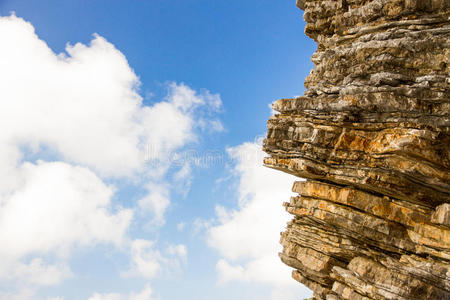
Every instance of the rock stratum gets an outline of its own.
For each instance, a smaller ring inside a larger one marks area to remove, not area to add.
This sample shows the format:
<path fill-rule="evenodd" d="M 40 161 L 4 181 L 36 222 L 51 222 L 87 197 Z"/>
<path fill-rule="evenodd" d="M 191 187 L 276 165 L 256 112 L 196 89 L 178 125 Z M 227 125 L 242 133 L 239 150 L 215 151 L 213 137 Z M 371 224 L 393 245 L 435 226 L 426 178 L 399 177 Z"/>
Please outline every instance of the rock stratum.
<path fill-rule="evenodd" d="M 317 50 L 311 58 L 315 66 L 305 81 L 306 92 L 299 98 L 277 100 L 272 106 L 279 113 L 270 118 L 263 150 L 270 155 L 264 162 L 266 166 L 308 179 L 294 183 L 293 191 L 298 194 L 285 204 L 286 210 L 294 216 L 281 236 L 282 252 L 280 256 L 284 263 L 294 268 L 292 277 L 313 290 L 315 299 L 450 299 L 450 137 L 449 133 L 450 83 L 450 0 L 301 0 L 296 3 L 303 10 L 306 23 L 305 33 L 318 43 Z"/>

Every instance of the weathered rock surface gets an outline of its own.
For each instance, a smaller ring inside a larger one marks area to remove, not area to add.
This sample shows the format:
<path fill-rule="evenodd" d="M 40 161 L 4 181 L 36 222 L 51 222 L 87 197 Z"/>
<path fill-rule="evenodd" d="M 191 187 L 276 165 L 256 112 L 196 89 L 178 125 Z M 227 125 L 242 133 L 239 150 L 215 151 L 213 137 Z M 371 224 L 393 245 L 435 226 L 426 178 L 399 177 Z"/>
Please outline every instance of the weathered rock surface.
<path fill-rule="evenodd" d="M 450 50 L 450 0 L 298 0 L 297 5 L 304 10 L 305 33 L 317 42 L 318 47 L 312 58 L 315 66 L 305 81 L 306 92 L 301 98 L 277 100 L 273 106 L 278 113 L 268 121 L 268 132 L 263 149 L 271 156 L 264 160 L 267 166 L 308 179 L 294 183 L 293 191 L 299 194 L 284 205 L 294 217 L 280 237 L 284 249 L 280 256 L 283 262 L 294 268 L 293 278 L 312 289 L 316 299 L 450 299 Z"/>

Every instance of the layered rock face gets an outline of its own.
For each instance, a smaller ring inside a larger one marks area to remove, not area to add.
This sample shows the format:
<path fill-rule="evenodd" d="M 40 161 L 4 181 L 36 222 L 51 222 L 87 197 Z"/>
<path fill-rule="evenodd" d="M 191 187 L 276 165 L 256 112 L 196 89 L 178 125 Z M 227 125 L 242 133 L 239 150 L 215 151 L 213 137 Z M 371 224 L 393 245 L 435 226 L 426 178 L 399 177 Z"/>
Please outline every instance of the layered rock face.
<path fill-rule="evenodd" d="M 279 112 L 268 121 L 268 132 L 263 149 L 271 156 L 264 160 L 267 166 L 308 179 L 294 183 L 293 191 L 299 194 L 284 205 L 294 217 L 280 239 L 284 248 L 280 256 L 283 262 L 294 268 L 293 277 L 313 290 L 315 299 L 450 299 L 450 75 L 450 0 L 300 0 L 296 4 L 305 11 L 306 34 L 317 42 L 318 47 L 312 58 L 315 66 L 305 81 L 306 92 L 303 96 L 293 99 L 281 99 L 274 103 L 274 109 Z"/>

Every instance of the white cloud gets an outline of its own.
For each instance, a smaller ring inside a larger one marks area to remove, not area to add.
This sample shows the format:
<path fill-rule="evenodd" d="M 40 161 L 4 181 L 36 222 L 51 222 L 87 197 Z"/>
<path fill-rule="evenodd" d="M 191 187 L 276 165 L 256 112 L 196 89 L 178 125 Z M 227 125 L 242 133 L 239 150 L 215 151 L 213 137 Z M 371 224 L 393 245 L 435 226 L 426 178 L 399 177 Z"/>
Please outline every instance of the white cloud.
<path fill-rule="evenodd" d="M 8 293 L 0 291 L 0 300 L 34 300 L 35 298 L 35 292 L 34 290 L 29 288 L 25 288 L 16 293 Z"/>
<path fill-rule="evenodd" d="M 38 299 L 36 295 L 36 289 L 27 287 L 15 293 L 5 292 L 0 291 L 0 300 L 34 300 Z M 62 297 L 47 297 L 43 299 L 50 300 L 64 300 L 64 298 Z"/>
<path fill-rule="evenodd" d="M 164 100 L 151 106 L 142 106 L 142 97 L 136 92 L 140 84 L 139 79 L 130 67 L 124 55 L 102 37 L 95 35 L 89 45 L 78 44 L 66 46 L 67 54 L 56 55 L 44 42 L 37 37 L 31 24 L 14 16 L 0 18 L 0 33 L 2 45 L 0 52 L 0 81 L 2 85 L 0 92 L 0 125 L 3 129 L 0 135 L 0 142 L 3 147 L 0 153 L 0 162 L 12 168 L 24 155 L 22 148 L 26 148 L 32 153 L 38 155 L 49 149 L 62 160 L 88 167 L 102 176 L 124 177 L 141 172 L 147 165 L 142 162 L 148 154 L 159 160 L 166 159 L 168 154 L 197 139 L 196 130 L 200 122 L 220 122 L 211 116 L 221 109 L 221 97 L 206 90 L 199 93 L 184 84 L 169 83 L 168 94 Z M 159 164 L 161 170 L 152 169 L 147 175 L 153 176 L 164 174 L 165 164 Z"/>
<path fill-rule="evenodd" d="M 203 120 L 196 110 L 202 107 L 216 111 L 221 107 L 220 97 L 206 91 L 199 94 L 184 84 L 169 83 L 168 95 L 165 100 L 150 106 L 142 106 L 142 97 L 136 92 L 139 85 L 138 78 L 128 64 L 124 55 L 102 37 L 95 35 L 89 46 L 78 43 L 74 45 L 68 45 L 66 49 L 69 56 L 63 54 L 55 55 L 47 45 L 35 35 L 32 25 L 14 16 L 0 18 L 0 35 L 2 39 L 2 46 L 0 50 L 0 81 L 2 85 L 0 95 L 4 100 L 0 102 L 0 124 L 3 128 L 1 138 L 7 145 L 10 154 L 21 145 L 30 146 L 35 152 L 42 147 L 49 147 L 59 155 L 69 161 L 87 166 L 103 175 L 114 176 L 130 175 L 142 168 L 146 145 L 151 145 L 158 155 L 163 155 L 195 139 L 193 113 L 197 113 L 196 117 Z"/>
<path fill-rule="evenodd" d="M 132 242 L 131 249 L 132 264 L 131 264 L 130 269 L 122 274 L 125 277 L 139 276 L 144 278 L 151 279 L 164 272 L 178 271 L 187 261 L 187 250 L 186 246 L 181 244 L 177 245 L 169 245 L 164 253 L 157 249 L 155 241 L 151 241 L 142 239 L 137 239 Z"/>
<path fill-rule="evenodd" d="M 163 261 L 163 257 L 159 251 L 154 249 L 154 242 L 140 239 L 133 241 L 131 248 L 131 252 L 133 265 L 128 274 L 125 275 L 136 275 L 132 272 L 136 272 L 140 275 L 145 278 L 154 278 L 161 269 L 161 262 Z"/>
<path fill-rule="evenodd" d="M 187 264 L 188 260 L 188 251 L 186 246 L 182 244 L 172 244 L 167 247 L 166 252 L 165 250 L 166 255 L 164 259 L 164 264 L 166 267 L 168 272 L 171 273 L 177 273 L 181 271 L 183 267 Z"/>
<path fill-rule="evenodd" d="M 51 163 L 40 161 L 36 164 L 24 163 L 20 169 L 20 179 L 24 184 L 7 198 L 3 199 L 0 214 L 0 239 L 3 245 L 0 249 L 0 253 L 9 257 L 14 256 L 23 256 L 32 252 L 44 252 L 54 251 L 63 256 L 76 243 L 83 245 L 89 245 L 96 241 L 106 241 L 119 245 L 128 226 L 132 215 L 130 210 L 122 209 L 116 214 L 109 212 L 110 202 L 114 189 L 110 186 L 105 185 L 95 174 L 83 167 L 76 167 L 60 162 Z"/>
<path fill-rule="evenodd" d="M 148 213 L 152 213 L 154 217 L 151 224 L 156 225 L 164 225 L 164 214 L 166 210 L 170 203 L 170 190 L 168 185 L 163 183 L 155 184 L 157 183 L 149 183 L 145 186 L 148 192 L 147 195 L 139 200 L 138 203 L 139 208 L 141 208 L 141 212 Z"/>
<path fill-rule="evenodd" d="M 193 234 L 196 235 L 202 232 L 211 227 L 211 223 L 212 221 L 205 220 L 200 218 L 196 218 L 192 223 L 193 230 Z"/>
<path fill-rule="evenodd" d="M 57 284 L 72 274 L 69 268 L 66 264 L 61 263 L 57 265 L 50 265 L 43 263 L 42 258 L 34 258 L 29 264 L 17 263 L 12 268 L 8 270 L 9 274 L 7 276 L 10 278 L 19 278 L 23 282 L 28 282 L 32 284 L 49 286 Z"/>
<path fill-rule="evenodd" d="M 89 298 L 88 300 L 149 300 L 156 299 L 153 295 L 152 288 L 151 290 L 150 286 L 146 286 L 142 291 L 136 294 L 135 293 L 131 293 L 127 295 L 120 294 L 116 293 L 110 293 L 104 294 L 96 293 Z"/>
<path fill-rule="evenodd" d="M 168 254 L 172 255 L 173 256 L 178 257 L 184 262 L 186 262 L 187 256 L 187 249 L 185 245 L 179 244 L 177 245 L 170 245 L 167 250 Z"/>
<path fill-rule="evenodd" d="M 302 295 L 307 296 L 312 294 L 290 277 L 291 270 L 280 261 L 277 254 L 281 249 L 279 242 L 280 233 L 285 227 L 286 223 L 290 218 L 283 208 L 282 203 L 290 198 L 292 183 L 299 178 L 263 167 L 262 163 L 264 155 L 259 142 L 253 143 L 245 143 L 237 147 L 228 149 L 228 154 L 235 163 L 232 170 L 234 177 L 239 180 L 237 209 L 228 210 L 219 206 L 216 209 L 217 220 L 218 224 L 210 228 L 208 232 L 208 242 L 210 246 L 218 250 L 222 257 L 217 263 L 216 267 L 219 277 L 219 282 L 223 284 L 233 281 L 263 283 L 272 287 L 272 294 L 277 295 L 280 290 L 285 290 L 284 299 L 295 299 Z"/>
<path fill-rule="evenodd" d="M 0 264 L 0 278 L 27 280 L 31 283 L 43 285 L 56 284 L 68 275 L 68 268 L 65 264 L 47 265 L 38 255 L 55 254 L 59 260 L 65 258 L 75 246 L 91 246 L 101 242 L 114 244 L 120 246 L 132 217 L 132 211 L 122 208 L 115 213 L 110 211 L 110 202 L 114 189 L 106 185 L 92 172 L 82 167 L 76 167 L 60 162 L 47 163 L 39 160 L 37 164 L 27 163 L 22 164 L 20 168 L 16 170 L 17 180 L 22 183 L 17 189 L 1 199 L 0 212 L 0 254 L 3 258 Z M 37 256 L 29 265 L 21 261 L 29 255 Z"/>
<path fill-rule="evenodd" d="M 69 161 L 90 167 L 103 174 L 112 175 L 129 174 L 141 164 L 137 146 L 141 129 L 136 118 L 140 108 L 140 96 L 135 92 L 139 82 L 123 55 L 102 37 L 96 35 L 89 46 L 78 43 L 74 46 L 68 45 L 66 49 L 69 56 L 54 54 L 43 41 L 36 36 L 32 25 L 14 16 L 0 18 L 0 33 L 3 45 L 0 50 L 0 62 L 2 69 L 0 80 L 3 84 L 0 94 L 3 99 L 0 103 L 1 118 L 0 124 L 6 128 L 1 137 L 3 143 L 10 147 L 31 146 L 35 152 L 41 147 L 49 147 L 59 155 Z"/>
<path fill-rule="evenodd" d="M 163 223 L 165 212 L 170 203 L 170 188 L 163 182 L 173 164 L 171 156 L 189 143 L 197 140 L 204 123 L 211 123 L 216 131 L 221 129 L 221 123 L 212 116 L 221 110 L 220 96 L 206 91 L 197 92 L 183 84 L 169 83 L 167 97 L 151 106 L 144 106 L 138 91 L 140 81 L 129 65 L 125 56 L 103 37 L 95 35 L 88 46 L 80 43 L 66 46 L 66 53 L 56 54 L 35 34 L 33 25 L 13 15 L 8 17 L 0 17 L 0 119 L 0 221 L 0 279 L 22 281 L 34 285 L 54 285 L 72 275 L 69 266 L 70 255 L 78 248 L 89 247 L 102 243 L 123 249 L 131 248 L 134 265 L 143 277 L 154 277 L 163 263 L 173 264 L 171 259 L 160 258 L 148 243 L 135 241 L 130 245 L 131 239 L 127 233 L 134 214 L 132 210 L 115 205 L 112 198 L 117 188 L 104 182 L 111 179 L 146 186 L 149 193 L 139 201 L 138 209 L 154 214 L 156 222 Z M 191 167 L 185 167 L 175 176 L 174 181 L 188 180 Z M 170 256 L 183 257 L 180 248 Z M 154 164 L 143 161 L 149 154 Z"/>
<path fill-rule="evenodd" d="M 217 120 L 211 118 L 214 113 L 220 112 L 221 104 L 220 96 L 216 94 L 212 94 L 206 90 L 198 93 L 186 85 L 182 84 L 172 83 L 168 85 L 168 94 L 163 102 L 159 102 L 150 107 L 145 107 L 143 111 L 144 118 L 143 127 L 152 129 L 145 132 L 145 138 L 148 146 L 147 151 L 150 160 L 161 161 L 180 164 L 184 166 L 186 162 L 180 161 L 172 161 L 177 156 L 172 152 L 190 142 L 194 141 L 198 138 L 195 133 L 195 129 L 206 130 L 201 124 L 208 122 L 216 122 L 222 124 Z M 213 131 L 218 131 L 218 124 Z"/>

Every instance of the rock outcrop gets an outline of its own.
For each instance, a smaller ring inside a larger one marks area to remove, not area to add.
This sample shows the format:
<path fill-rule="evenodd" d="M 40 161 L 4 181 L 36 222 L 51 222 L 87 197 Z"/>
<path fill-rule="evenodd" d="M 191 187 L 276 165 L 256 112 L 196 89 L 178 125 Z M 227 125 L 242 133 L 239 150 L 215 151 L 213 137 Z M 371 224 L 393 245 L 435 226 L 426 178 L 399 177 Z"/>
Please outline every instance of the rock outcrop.
<path fill-rule="evenodd" d="M 299 194 L 284 205 L 294 217 L 280 237 L 284 248 L 280 256 L 283 262 L 294 268 L 293 278 L 312 289 L 315 299 L 450 299 L 450 76 L 450 0 L 301 0 L 296 3 L 304 11 L 305 33 L 317 42 L 318 47 L 312 58 L 315 66 L 305 81 L 306 92 L 300 98 L 276 100 L 273 107 L 278 113 L 268 121 L 268 132 L 263 149 L 271 156 L 265 159 L 265 165 L 307 179 L 294 184 L 293 191 Z"/>

